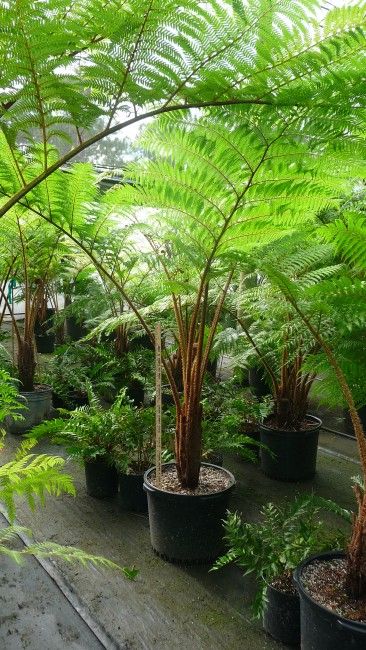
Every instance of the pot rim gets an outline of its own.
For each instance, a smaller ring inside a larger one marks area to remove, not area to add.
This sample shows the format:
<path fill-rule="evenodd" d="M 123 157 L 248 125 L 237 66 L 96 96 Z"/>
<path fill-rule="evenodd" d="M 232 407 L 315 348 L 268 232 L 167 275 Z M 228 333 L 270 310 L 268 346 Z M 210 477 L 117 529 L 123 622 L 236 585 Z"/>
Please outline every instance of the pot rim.
<path fill-rule="evenodd" d="M 259 424 L 260 430 L 276 434 L 281 434 L 294 435 L 305 434 L 315 432 L 319 430 L 322 426 L 322 420 L 318 417 L 307 413 L 305 417 L 315 422 L 315 426 L 305 429 L 292 430 L 284 429 L 280 429 L 270 426 L 263 422 Z"/>
<path fill-rule="evenodd" d="M 227 475 L 230 479 L 230 485 L 221 490 L 205 494 L 184 494 L 156 487 L 156 486 L 149 482 L 149 474 L 155 470 L 155 466 L 148 469 L 144 474 L 144 487 L 145 491 L 154 492 L 165 495 L 169 495 L 183 499 L 193 499 L 202 498 L 200 499 L 214 498 L 232 490 L 236 484 L 236 480 L 233 474 L 225 468 L 210 463 L 202 462 L 200 466 L 212 467 Z M 163 463 L 162 468 L 170 466 L 176 466 L 176 463 L 174 462 Z"/>
<path fill-rule="evenodd" d="M 366 632 L 366 622 L 352 621 L 354 620 L 348 618 L 321 604 L 310 595 L 302 583 L 302 573 L 305 568 L 316 560 L 328 559 L 328 560 L 347 557 L 345 551 L 335 550 L 333 551 L 328 551 L 312 555 L 299 564 L 294 571 L 294 581 L 300 596 L 307 600 L 308 602 L 317 607 L 325 614 L 332 617 L 338 621 L 343 621 L 357 630 Z"/>
<path fill-rule="evenodd" d="M 19 395 L 25 396 L 31 396 L 48 392 L 52 393 L 52 388 L 50 385 L 44 384 L 35 384 L 35 390 L 33 391 L 19 391 Z"/>

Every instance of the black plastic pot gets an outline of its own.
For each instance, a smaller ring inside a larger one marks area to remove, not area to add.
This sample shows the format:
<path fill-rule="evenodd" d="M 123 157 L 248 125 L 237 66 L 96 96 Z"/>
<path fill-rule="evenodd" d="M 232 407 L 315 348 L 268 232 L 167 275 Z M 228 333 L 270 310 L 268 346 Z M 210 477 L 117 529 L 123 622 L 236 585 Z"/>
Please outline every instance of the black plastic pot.
<path fill-rule="evenodd" d="M 260 439 L 261 443 L 267 446 L 271 453 L 262 448 L 261 453 L 261 467 L 264 473 L 271 478 L 284 481 L 300 481 L 309 479 L 314 476 L 316 469 L 316 465 L 319 430 L 322 424 L 321 420 L 315 416 L 307 415 L 307 419 L 312 421 L 314 425 L 312 428 L 296 431 L 281 430 L 273 428 L 265 424 L 260 424 L 260 430 L 261 434 Z"/>
<path fill-rule="evenodd" d="M 37 319 L 35 323 L 35 336 L 36 348 L 38 353 L 51 353 L 54 351 L 55 343 L 55 333 L 48 331 L 52 325 L 52 320 L 51 320 L 55 313 L 55 309 L 47 307 L 45 317 L 42 321 Z"/>
<path fill-rule="evenodd" d="M 41 320 L 37 318 L 35 324 L 34 330 L 36 335 L 45 336 L 48 332 L 48 331 L 52 325 L 52 318 L 55 314 L 55 309 L 51 308 L 47 308 L 45 314 L 44 318 Z"/>
<path fill-rule="evenodd" d="M 72 391 L 72 392 L 68 394 L 68 400 L 67 402 L 60 396 L 57 393 L 53 392 L 52 393 L 53 408 L 62 408 L 70 410 L 74 409 L 78 407 L 88 405 L 88 398 L 86 394 L 80 393 L 76 391 Z"/>
<path fill-rule="evenodd" d="M 235 484 L 235 477 L 225 469 L 204 462 L 202 466 L 215 467 L 220 471 L 224 471 L 230 479 L 230 485 L 225 490 L 207 495 L 187 495 L 165 491 L 152 485 L 149 478 L 155 468 L 149 469 L 144 476 L 144 490 L 147 492 L 151 541 L 152 547 L 157 554 L 169 561 L 184 564 L 190 564 L 209 563 L 216 559 L 224 550 L 222 520 L 224 519 Z M 175 463 L 164 464 L 162 468 L 169 466 Z"/>
<path fill-rule="evenodd" d="M 269 394 L 270 391 L 264 370 L 261 368 L 254 367 L 249 369 L 248 374 L 248 378 L 249 386 L 253 394 L 257 397 L 263 397 Z"/>
<path fill-rule="evenodd" d="M 259 426 L 259 424 L 255 425 L 252 425 L 254 426 L 250 429 L 246 431 L 244 427 L 242 431 L 243 435 L 248 437 L 252 439 L 255 443 L 258 443 L 258 447 L 257 445 L 250 446 L 250 450 L 254 453 L 258 461 L 260 459 L 260 455 L 261 449 L 259 445 L 261 436 Z"/>
<path fill-rule="evenodd" d="M 353 622 L 330 610 L 315 601 L 307 592 L 302 583 L 302 574 L 305 568 L 315 560 L 331 560 L 345 557 L 343 552 L 328 552 L 306 559 L 296 570 L 294 576 L 300 598 L 301 632 L 301 650 L 366 650 L 366 623 Z"/>
<path fill-rule="evenodd" d="M 135 406 L 142 406 L 144 402 L 144 387 L 142 383 L 138 380 L 131 380 L 127 387 L 126 392 L 128 398 L 132 401 Z"/>
<path fill-rule="evenodd" d="M 77 341 L 84 337 L 87 333 L 86 329 L 83 324 L 79 323 L 74 316 L 71 316 L 66 318 L 66 328 L 67 334 L 71 341 Z"/>
<path fill-rule="evenodd" d="M 144 475 L 142 474 L 119 474 L 119 504 L 122 509 L 132 512 L 147 512 L 148 508 L 147 497 L 146 493 L 143 488 L 144 479 Z"/>
<path fill-rule="evenodd" d="M 112 497 L 116 495 L 118 491 L 118 474 L 116 468 L 110 465 L 104 457 L 101 456 L 92 460 L 88 460 L 84 462 L 87 494 L 93 497 L 102 499 L 103 498 Z"/>
<path fill-rule="evenodd" d="M 298 594 L 293 594 L 281 591 L 274 587 L 269 585 L 267 589 L 267 600 L 263 614 L 263 626 L 265 631 L 276 640 L 286 645 L 293 646 L 298 646 L 300 643 L 300 603 Z"/>
<path fill-rule="evenodd" d="M 49 354 L 54 352 L 55 344 L 55 334 L 51 332 L 43 335 L 39 334 L 35 334 L 36 349 L 38 353 Z"/>
<path fill-rule="evenodd" d="M 20 391 L 19 394 L 25 406 L 18 409 L 18 413 L 23 416 L 23 420 L 16 421 L 10 416 L 5 419 L 5 425 L 8 432 L 14 434 L 22 434 L 30 430 L 36 425 L 49 418 L 51 413 L 52 401 L 52 390 L 50 386 L 46 385 L 36 385 L 34 391 Z"/>

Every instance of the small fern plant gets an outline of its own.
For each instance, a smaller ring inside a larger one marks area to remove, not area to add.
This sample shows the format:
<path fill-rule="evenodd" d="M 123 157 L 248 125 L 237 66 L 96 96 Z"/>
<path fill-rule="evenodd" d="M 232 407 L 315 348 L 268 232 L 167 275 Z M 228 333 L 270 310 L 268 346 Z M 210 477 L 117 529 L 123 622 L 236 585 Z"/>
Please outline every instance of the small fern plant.
<path fill-rule="evenodd" d="M 244 575 L 252 574 L 256 577 L 259 587 L 252 605 L 253 615 L 258 618 L 262 615 L 266 600 L 267 587 L 279 578 L 286 578 L 286 589 L 291 589 L 292 572 L 300 562 L 313 553 L 343 547 L 345 538 L 344 533 L 336 528 L 329 529 L 320 516 L 320 511 L 324 510 L 340 516 L 348 522 L 351 522 L 351 513 L 341 508 L 334 502 L 312 494 L 298 496 L 283 506 L 278 506 L 272 503 L 267 503 L 260 512 L 261 518 L 260 522 L 250 523 L 244 522 L 238 513 L 229 512 L 224 523 L 225 537 L 228 547 L 227 553 L 219 558 L 211 570 L 217 570 L 231 563 L 235 563 L 244 570 Z"/>
<path fill-rule="evenodd" d="M 0 368 L 0 435 L 4 435 L 5 431 L 4 427 L 6 423 L 7 418 L 11 417 L 13 421 L 18 421 L 24 419 L 19 410 L 20 406 L 24 410 L 25 407 L 16 387 L 15 381 L 7 370 Z"/>
<path fill-rule="evenodd" d="M 50 541 L 34 542 L 19 549 L 13 548 L 12 544 L 19 534 L 25 534 L 32 537 L 32 532 L 14 523 L 16 514 L 15 497 L 20 497 L 26 500 L 32 511 L 36 508 L 37 503 L 44 504 L 47 495 L 56 496 L 63 494 L 75 495 L 75 488 L 71 477 L 62 471 L 66 461 L 61 457 L 44 454 L 38 454 L 31 453 L 37 440 L 27 439 L 22 442 L 13 459 L 0 466 L 0 503 L 5 511 L 10 525 L 0 529 L 0 554 L 5 554 L 20 563 L 25 555 L 36 555 L 41 557 L 58 558 L 68 562 L 78 561 L 85 565 L 89 563 L 98 566 L 117 570 L 130 579 L 134 579 L 138 571 L 133 567 L 122 567 L 104 557 L 92 555 L 74 547 L 63 546 Z M 14 415 L 19 407 L 19 398 L 15 387 L 10 377 L 6 371 L 0 369 L 0 420 Z M 5 430 L 1 431 L 0 452 L 4 447 Z"/>

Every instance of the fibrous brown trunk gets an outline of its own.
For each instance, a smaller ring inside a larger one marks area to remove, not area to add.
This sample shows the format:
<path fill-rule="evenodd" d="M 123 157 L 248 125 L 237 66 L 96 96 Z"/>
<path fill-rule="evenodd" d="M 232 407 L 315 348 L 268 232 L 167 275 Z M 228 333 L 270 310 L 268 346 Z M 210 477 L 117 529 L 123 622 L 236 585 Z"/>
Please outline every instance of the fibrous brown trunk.
<path fill-rule="evenodd" d="M 63 345 L 65 342 L 65 328 L 64 323 L 62 323 L 56 328 L 55 333 L 55 341 L 57 345 Z"/>
<path fill-rule="evenodd" d="M 117 357 L 119 358 L 123 357 L 128 350 L 128 342 L 125 330 L 122 326 L 118 326 L 115 331 L 114 350 Z"/>
<path fill-rule="evenodd" d="M 352 598 L 356 599 L 363 598 L 366 594 L 366 498 L 363 490 L 359 485 L 355 485 L 354 489 L 358 505 L 358 513 L 354 517 L 351 539 L 347 549 L 347 588 Z"/>
<path fill-rule="evenodd" d="M 197 487 L 199 479 L 201 455 L 202 449 L 202 405 L 198 401 L 194 405 L 183 403 L 181 411 L 177 417 L 176 428 L 176 461 L 178 477 L 183 488 L 194 489 Z"/>
<path fill-rule="evenodd" d="M 34 378 L 36 366 L 35 350 L 33 340 L 23 339 L 18 342 L 18 371 L 21 389 L 25 391 L 34 391 Z"/>

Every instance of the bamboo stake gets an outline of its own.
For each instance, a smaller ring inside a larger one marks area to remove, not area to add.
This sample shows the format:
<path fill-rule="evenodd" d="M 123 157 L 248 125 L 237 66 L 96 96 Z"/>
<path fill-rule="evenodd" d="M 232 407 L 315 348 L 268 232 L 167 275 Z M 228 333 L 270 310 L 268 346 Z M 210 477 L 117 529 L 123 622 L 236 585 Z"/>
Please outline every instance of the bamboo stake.
<path fill-rule="evenodd" d="M 13 319 L 12 319 L 11 323 L 12 323 L 11 331 L 12 349 L 12 358 L 13 364 L 15 367 L 16 363 L 15 342 L 15 327 Z M 10 288 L 11 294 L 11 303 L 13 309 L 14 307 L 14 291 L 12 283 Z"/>
<path fill-rule="evenodd" d="M 155 360 L 156 382 L 156 439 L 155 443 L 156 449 L 156 483 L 157 487 L 161 487 L 162 465 L 161 459 L 162 451 L 162 397 L 161 374 L 162 369 L 161 346 L 161 325 L 158 323 L 155 330 Z"/>

